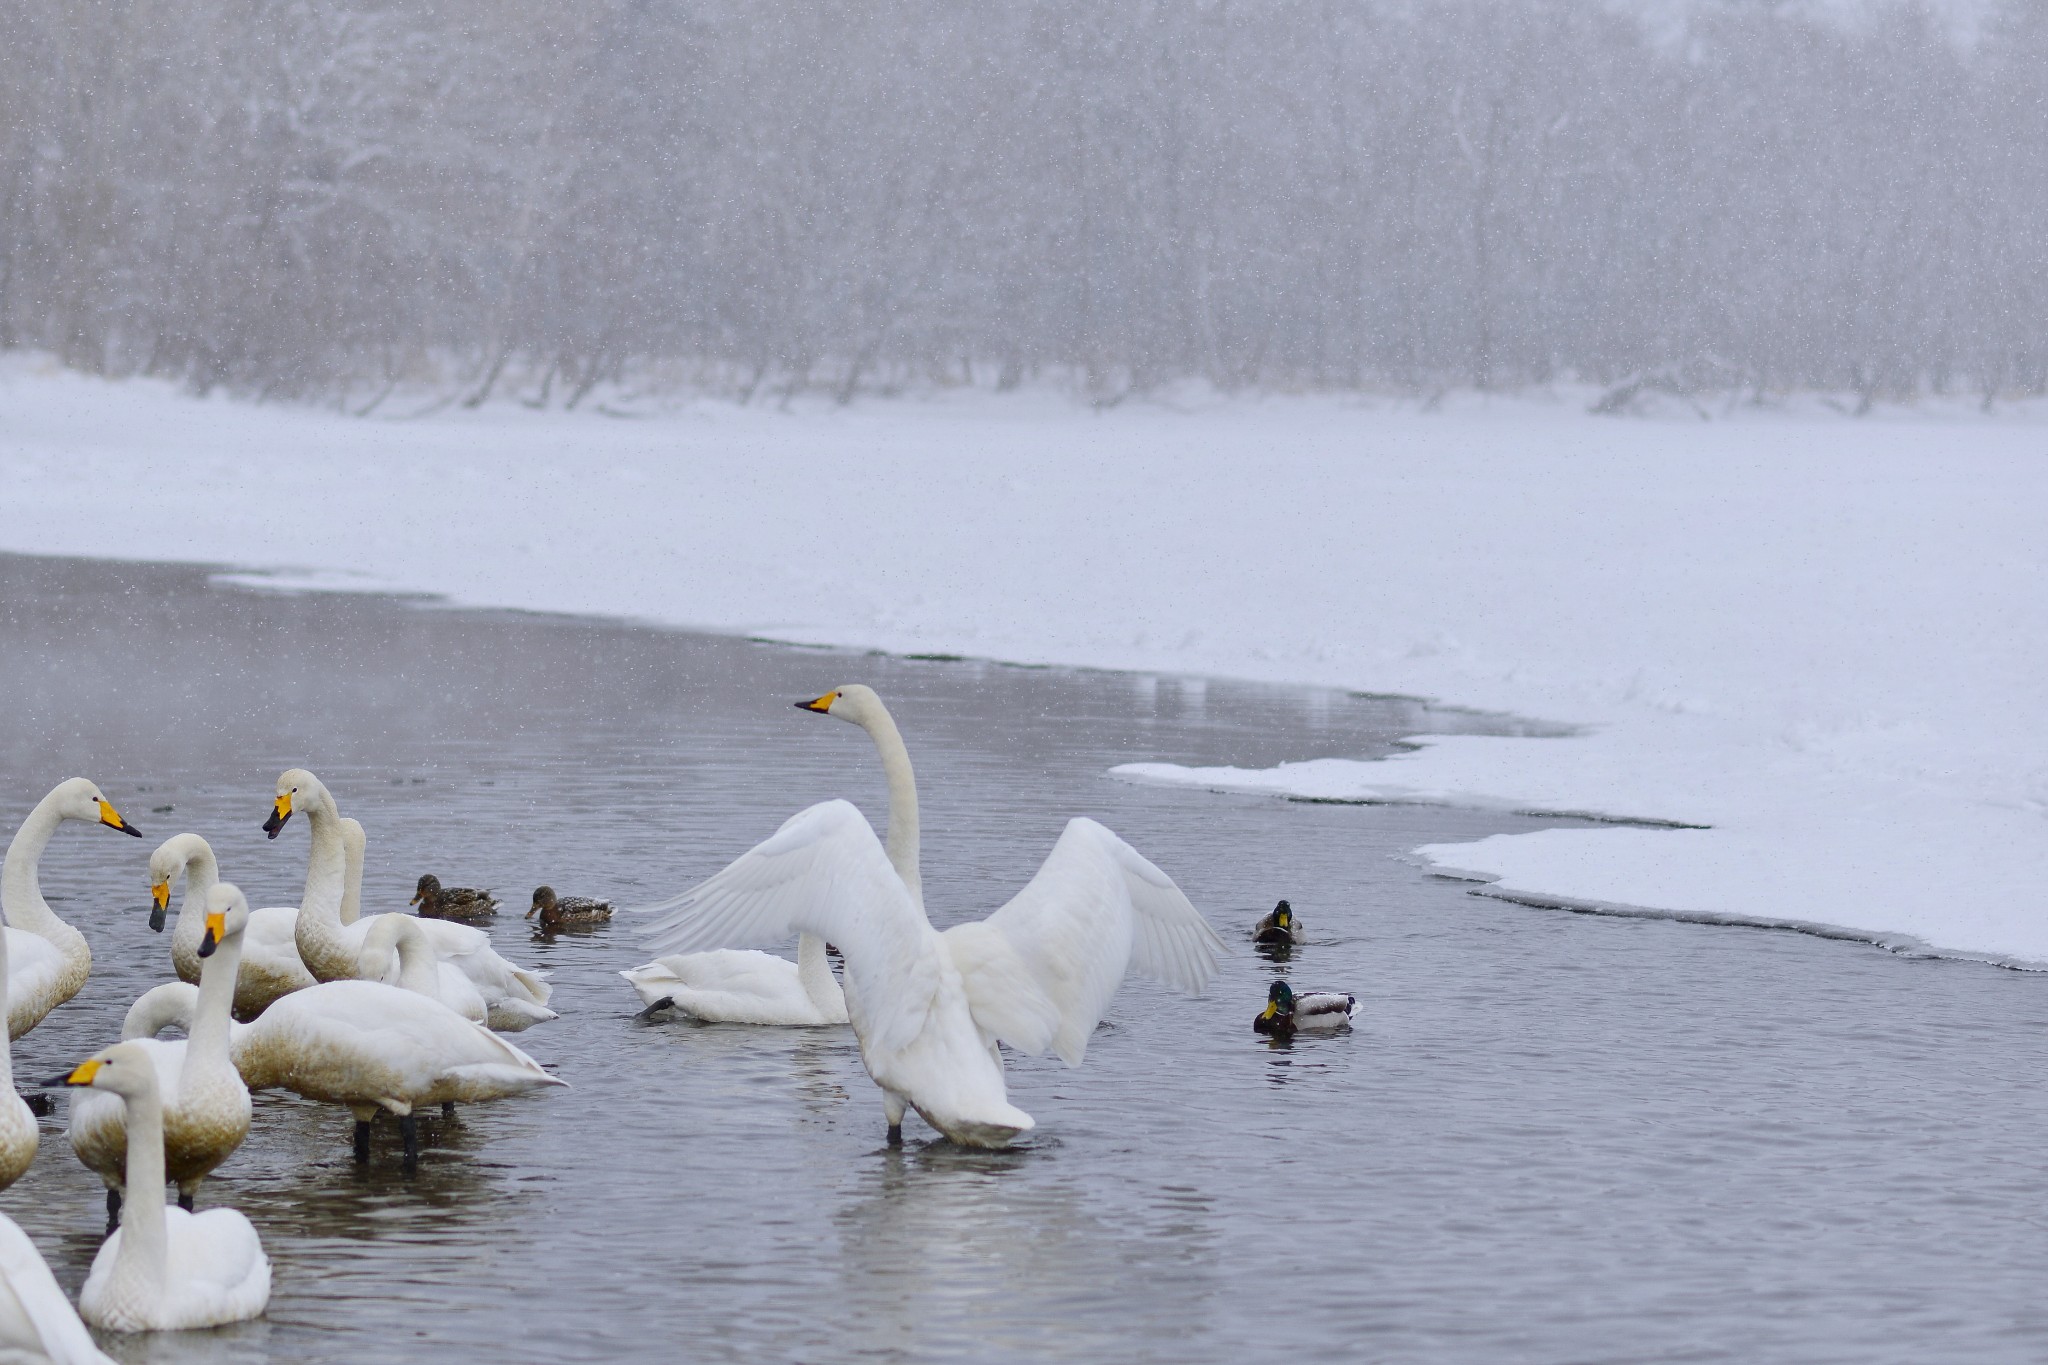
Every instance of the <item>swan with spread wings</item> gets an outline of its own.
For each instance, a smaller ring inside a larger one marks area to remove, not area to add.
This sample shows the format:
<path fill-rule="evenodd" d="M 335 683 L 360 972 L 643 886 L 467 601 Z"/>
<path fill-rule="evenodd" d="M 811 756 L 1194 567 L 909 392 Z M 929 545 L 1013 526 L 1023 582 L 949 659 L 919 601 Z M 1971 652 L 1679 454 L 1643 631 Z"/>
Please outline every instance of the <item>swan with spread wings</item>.
<path fill-rule="evenodd" d="M 847 800 L 827 801 L 803 811 L 715 877 L 650 910 L 659 914 L 647 934 L 662 952 L 683 952 L 771 944 L 804 932 L 836 944 L 843 960 L 845 1001 L 866 1068 L 883 1092 L 889 1140 L 900 1143 L 903 1114 L 912 1107 L 934 1128 L 962 1146 L 1001 1148 L 1035 1123 L 1008 1100 L 998 1043 L 1035 1056 L 1050 1050 L 1069 1066 L 1080 1065 L 1092 1032 L 1128 970 L 1197 994 L 1214 974 L 1224 945 L 1171 879 L 1104 826 L 1087 818 L 1072 819 L 1040 870 L 1016 897 L 987 919 L 937 932 L 926 917 L 921 889 L 917 801 L 913 769 L 896 724 L 871 688 L 852 684 L 797 706 L 862 726 L 877 745 L 890 788 L 890 818 L 885 841 Z"/>

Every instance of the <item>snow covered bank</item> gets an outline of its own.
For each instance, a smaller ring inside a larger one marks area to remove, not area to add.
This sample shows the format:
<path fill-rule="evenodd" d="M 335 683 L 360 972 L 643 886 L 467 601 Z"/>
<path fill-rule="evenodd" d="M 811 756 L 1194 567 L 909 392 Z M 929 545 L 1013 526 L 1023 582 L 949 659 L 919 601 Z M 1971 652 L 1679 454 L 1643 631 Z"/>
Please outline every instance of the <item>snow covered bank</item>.
<path fill-rule="evenodd" d="M 1934 410 L 1849 421 L 1830 414 L 1737 412 L 1727 420 L 1589 418 L 1578 401 L 1472 400 L 1447 413 L 1324 397 L 1131 406 L 1099 415 L 1050 395 L 975 395 L 783 414 L 703 402 L 640 420 L 497 407 L 400 422 L 184 398 L 151 383 L 106 384 L 13 359 L 0 364 L 0 549 L 234 564 L 294 585 L 416 589 L 470 604 L 603 614 L 801 641 L 1265 679 L 1417 694 L 1587 727 L 1572 740 L 1443 738 L 1387 763 L 1329 761 L 1263 773 L 1135 767 L 1126 776 L 1325 796 L 1460 801 L 1682 821 L 1708 830 L 1577 829 L 1423 850 L 1430 860 L 1523 893 L 1909 936 L 1949 950 L 2048 963 L 2048 421 Z"/>

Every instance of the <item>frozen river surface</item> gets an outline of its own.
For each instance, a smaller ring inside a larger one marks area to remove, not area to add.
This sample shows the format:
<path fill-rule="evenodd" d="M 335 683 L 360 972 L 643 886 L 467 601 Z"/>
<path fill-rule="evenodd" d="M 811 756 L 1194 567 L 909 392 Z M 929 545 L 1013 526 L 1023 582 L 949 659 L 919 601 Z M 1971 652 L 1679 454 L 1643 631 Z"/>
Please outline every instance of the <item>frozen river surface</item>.
<path fill-rule="evenodd" d="M 387 1130 L 367 1170 L 349 1160 L 347 1115 L 276 1095 L 259 1097 L 252 1137 L 201 1193 L 254 1219 L 277 1268 L 268 1319 L 225 1331 L 108 1342 L 123 1361 L 790 1360 L 2036 1361 L 2048 1353 L 2043 977 L 1796 935 L 1533 910 L 1474 895 L 1402 858 L 1415 845 L 1535 827 L 1531 820 L 1442 809 L 1313 805 L 1118 784 L 1104 770 L 1140 759 L 1254 766 L 1330 753 L 1383 753 L 1402 731 L 1483 723 L 1341 694 L 806 651 L 568 620 L 444 611 L 373 598 L 282 598 L 215 587 L 198 571 L 0 557 L 0 816 L 11 826 L 58 777 L 91 775 L 148 838 L 66 828 L 43 861 L 48 898 L 91 939 L 95 973 L 83 993 L 15 1047 L 17 1076 L 43 1077 L 113 1039 L 126 1001 L 169 973 L 168 940 L 146 930 L 146 851 L 171 832 L 203 832 L 256 904 L 296 903 L 307 846 L 296 824 L 272 845 L 258 831 L 279 769 L 310 766 L 370 831 L 365 911 L 401 909 L 421 871 L 506 892 L 499 951 L 551 971 L 562 1019 L 518 1040 L 575 1087 L 435 1122 L 419 1175 L 403 1177 Z M 1127 983 L 1079 1070 L 1014 1058 L 1011 1095 L 1041 1126 L 1009 1154 L 957 1151 L 912 1121 L 905 1149 L 884 1148 L 880 1104 L 848 1033 L 643 1022 L 617 970 L 646 959 L 630 924 L 537 942 L 516 916 L 533 884 L 638 902 L 707 876 L 806 803 L 845 794 L 881 819 L 882 782 L 866 736 L 788 705 L 850 681 L 872 682 L 895 707 L 923 783 L 926 893 L 938 923 L 985 914 L 1025 882 L 1071 814 L 1096 815 L 1171 873 L 1237 950 L 1203 1000 Z M 55 1118 L 32 1173 L 0 1198 L 75 1292 L 99 1240 L 101 1192 L 70 1154 Z M 1271 1047 L 1248 1027 L 1274 973 L 1355 992 L 1365 1007 L 1352 1035 Z M 1305 917 L 1313 941 L 1278 969 L 1251 952 L 1243 929 L 1282 895 Z"/>

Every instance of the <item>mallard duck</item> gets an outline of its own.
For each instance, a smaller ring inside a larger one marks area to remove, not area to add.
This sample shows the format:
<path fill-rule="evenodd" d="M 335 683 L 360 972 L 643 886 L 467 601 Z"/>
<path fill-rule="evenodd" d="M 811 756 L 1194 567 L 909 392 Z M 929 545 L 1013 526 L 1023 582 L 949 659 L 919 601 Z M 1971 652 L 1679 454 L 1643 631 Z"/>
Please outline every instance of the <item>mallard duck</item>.
<path fill-rule="evenodd" d="M 472 920 L 495 916 L 499 903 L 490 890 L 461 887 L 443 887 L 434 874 L 424 874 L 419 879 L 415 894 L 410 903 L 418 906 L 421 918 L 448 920 Z"/>
<path fill-rule="evenodd" d="M 1302 926 L 1287 900 L 1282 899 L 1270 913 L 1256 923 L 1253 932 L 1254 941 L 1262 945 L 1298 945 L 1302 940 Z"/>
<path fill-rule="evenodd" d="M 587 927 L 603 923 L 613 918 L 614 906 L 608 901 L 576 896 L 558 897 L 551 887 L 543 885 L 535 889 L 530 907 L 524 918 L 539 916 L 539 929 L 544 932 Z"/>
<path fill-rule="evenodd" d="M 1268 1002 L 1252 1024 L 1256 1033 L 1286 1039 L 1298 1032 L 1331 1032 L 1347 1029 L 1357 1009 L 1355 997 L 1347 993 L 1327 992 L 1305 992 L 1297 995 L 1285 980 L 1275 980 L 1269 990 Z"/>

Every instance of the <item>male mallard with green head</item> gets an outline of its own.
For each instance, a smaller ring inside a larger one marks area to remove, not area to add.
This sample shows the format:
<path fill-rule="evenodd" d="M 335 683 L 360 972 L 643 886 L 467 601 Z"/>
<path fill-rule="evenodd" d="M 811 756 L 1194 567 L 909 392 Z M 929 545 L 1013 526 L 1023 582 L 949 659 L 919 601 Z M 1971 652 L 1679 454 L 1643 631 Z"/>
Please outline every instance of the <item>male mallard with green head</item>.
<path fill-rule="evenodd" d="M 1298 1032 L 1331 1032 L 1347 1029 L 1357 1010 L 1356 998 L 1347 993 L 1325 992 L 1307 992 L 1297 995 L 1285 980 L 1275 980 L 1270 988 L 1267 1004 L 1254 1021 L 1254 1032 L 1280 1039 L 1290 1038 Z"/>
<path fill-rule="evenodd" d="M 1253 932 L 1255 942 L 1262 945 L 1295 945 L 1301 942 L 1302 928 L 1288 901 L 1282 898 L 1271 912 L 1255 925 Z"/>

